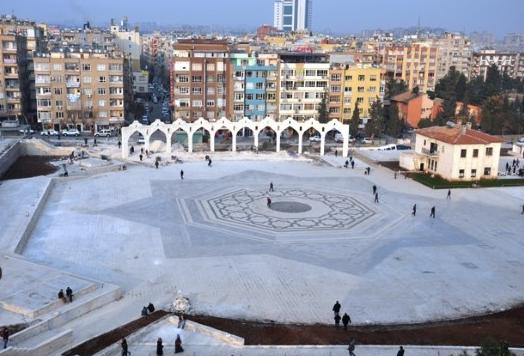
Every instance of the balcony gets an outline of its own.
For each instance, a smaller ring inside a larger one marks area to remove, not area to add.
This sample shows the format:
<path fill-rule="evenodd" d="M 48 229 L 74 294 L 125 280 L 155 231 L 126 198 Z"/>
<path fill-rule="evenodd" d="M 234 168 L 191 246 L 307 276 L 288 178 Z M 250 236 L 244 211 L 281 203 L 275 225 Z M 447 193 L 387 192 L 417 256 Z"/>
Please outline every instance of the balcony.
<path fill-rule="evenodd" d="M 4 58 L 3 61 L 3 63 L 9 65 L 14 65 L 12 64 L 16 65 L 17 63 L 17 62 L 16 58 Z"/>
<path fill-rule="evenodd" d="M 67 81 L 66 83 L 66 87 L 69 88 L 79 88 L 80 86 L 80 82 L 72 81 Z"/>
<path fill-rule="evenodd" d="M 425 148 L 422 148 L 421 153 L 428 156 L 434 157 L 438 157 L 439 155 L 439 154 L 438 150 L 434 150 Z"/>

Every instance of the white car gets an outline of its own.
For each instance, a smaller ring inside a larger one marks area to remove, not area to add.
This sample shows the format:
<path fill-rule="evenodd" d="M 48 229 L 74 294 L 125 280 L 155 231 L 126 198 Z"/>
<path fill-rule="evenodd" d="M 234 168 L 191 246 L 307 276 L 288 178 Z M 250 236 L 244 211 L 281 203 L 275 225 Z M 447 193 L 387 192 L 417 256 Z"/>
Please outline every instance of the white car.
<path fill-rule="evenodd" d="M 62 131 L 62 133 L 64 136 L 73 137 L 79 137 L 80 135 L 80 131 L 75 128 L 72 128 Z"/>
<path fill-rule="evenodd" d="M 103 129 L 96 132 L 95 132 L 94 136 L 97 137 L 110 137 L 112 134 L 111 130 L 105 129 Z"/>
<path fill-rule="evenodd" d="M 42 136 L 58 136 L 60 133 L 57 131 L 53 129 L 54 130 L 44 130 L 39 134 Z"/>
<path fill-rule="evenodd" d="M 343 143 L 343 135 L 339 133 L 338 132 L 335 136 L 335 142 L 339 143 Z M 348 141 L 349 143 L 353 143 L 355 142 L 355 138 L 354 138 L 351 136 L 350 135 Z"/>
<path fill-rule="evenodd" d="M 369 138 L 362 138 L 361 141 L 362 144 L 371 144 L 374 142 Z"/>
<path fill-rule="evenodd" d="M 309 142 L 321 142 L 321 137 L 318 135 L 314 135 L 316 136 L 310 136 L 309 138 Z"/>
<path fill-rule="evenodd" d="M 33 134 L 36 132 L 33 129 L 29 128 L 24 128 L 26 129 L 21 129 L 20 128 L 19 133 L 24 134 Z"/>

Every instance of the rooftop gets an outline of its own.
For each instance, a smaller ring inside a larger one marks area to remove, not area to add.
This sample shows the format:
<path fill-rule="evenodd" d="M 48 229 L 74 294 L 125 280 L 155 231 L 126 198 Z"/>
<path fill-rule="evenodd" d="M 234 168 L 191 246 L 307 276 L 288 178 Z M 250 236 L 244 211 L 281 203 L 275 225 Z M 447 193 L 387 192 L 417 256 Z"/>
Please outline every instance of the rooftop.
<path fill-rule="evenodd" d="M 448 127 L 443 127 L 436 126 L 417 130 L 416 133 L 440 141 L 451 144 L 483 144 L 500 143 L 504 141 L 498 137 L 476 130 L 474 130 L 464 126 Z"/>

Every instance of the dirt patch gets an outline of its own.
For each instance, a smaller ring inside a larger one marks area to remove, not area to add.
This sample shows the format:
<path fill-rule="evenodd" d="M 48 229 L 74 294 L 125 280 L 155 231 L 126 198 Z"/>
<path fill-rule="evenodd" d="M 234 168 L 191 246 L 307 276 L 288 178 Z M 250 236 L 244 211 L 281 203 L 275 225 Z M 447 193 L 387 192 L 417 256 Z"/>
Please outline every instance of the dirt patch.
<path fill-rule="evenodd" d="M 89 340 L 63 353 L 62 356 L 71 356 L 75 355 L 82 356 L 87 356 L 92 355 L 120 341 L 122 338 L 127 337 L 131 334 L 147 326 L 169 314 L 167 311 L 159 310 L 153 313 L 130 322 L 118 328 Z"/>
<path fill-rule="evenodd" d="M 220 318 L 205 316 L 192 316 L 187 319 L 245 338 L 246 345 L 326 345 L 347 344 L 349 339 L 354 338 L 359 344 L 374 345 L 388 344 L 433 345 L 451 345 L 477 346 L 489 338 L 504 341 L 513 347 L 524 347 L 524 305 L 510 310 L 494 314 L 449 321 L 422 324 L 381 326 L 382 325 L 358 326 L 351 327 L 346 330 L 329 325 L 308 325 L 265 323 Z"/>
<path fill-rule="evenodd" d="M 393 171 L 407 172 L 407 170 L 401 167 L 400 168 L 399 161 L 381 161 L 377 163 L 381 166 L 383 166 Z"/>
<path fill-rule="evenodd" d="M 59 168 L 49 162 L 56 160 L 56 157 L 32 156 L 23 156 L 18 158 L 15 162 L 4 175 L 1 179 L 3 180 L 27 178 L 32 177 L 46 175 L 56 172 Z"/>

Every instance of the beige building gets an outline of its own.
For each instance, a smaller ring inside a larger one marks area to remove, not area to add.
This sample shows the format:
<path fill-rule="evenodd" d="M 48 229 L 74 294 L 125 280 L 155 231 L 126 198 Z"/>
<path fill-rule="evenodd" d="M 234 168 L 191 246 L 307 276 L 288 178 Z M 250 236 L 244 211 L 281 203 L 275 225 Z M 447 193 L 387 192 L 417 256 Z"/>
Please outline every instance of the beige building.
<path fill-rule="evenodd" d="M 445 179 L 452 181 L 476 181 L 482 179 L 497 179 L 502 139 L 470 128 L 470 126 L 440 127 L 435 127 L 416 130 L 415 153 L 401 153 L 400 166 L 406 169 L 420 171 L 438 175 Z"/>
<path fill-rule="evenodd" d="M 462 73 L 467 77 L 469 76 L 472 57 L 472 51 L 471 42 L 469 38 L 459 33 L 445 33 L 442 37 L 434 41 L 435 45 L 439 48 L 439 53 L 437 75 L 437 81 L 446 75 L 449 71 L 452 66 L 458 71 Z"/>
<path fill-rule="evenodd" d="M 69 127 L 74 127 L 84 131 L 92 131 L 110 127 L 120 127 L 124 121 L 124 83 L 125 73 L 124 56 L 117 52 L 110 53 L 101 51 L 85 52 L 76 52 L 62 51 L 42 54 L 34 57 L 35 69 L 35 78 L 37 101 L 37 115 L 38 121 L 44 128 L 60 130 Z"/>
<path fill-rule="evenodd" d="M 482 50 L 482 51 L 474 53 L 473 58 L 471 72 L 471 77 L 481 77 L 486 81 L 487 71 L 492 64 L 496 65 L 500 73 L 505 73 L 510 77 L 515 79 L 520 78 L 520 79 L 524 78 L 524 53 L 502 52 L 494 50 Z"/>

